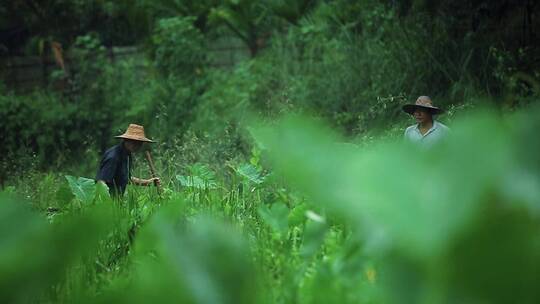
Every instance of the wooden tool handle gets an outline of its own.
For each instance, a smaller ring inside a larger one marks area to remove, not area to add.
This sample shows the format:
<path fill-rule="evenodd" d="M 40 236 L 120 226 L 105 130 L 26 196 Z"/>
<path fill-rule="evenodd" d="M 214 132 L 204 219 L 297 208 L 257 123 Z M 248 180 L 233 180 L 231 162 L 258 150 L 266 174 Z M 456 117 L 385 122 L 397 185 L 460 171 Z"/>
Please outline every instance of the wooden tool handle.
<path fill-rule="evenodd" d="M 153 178 L 157 177 L 155 168 L 151 155 L 149 151 L 146 151 L 146 158 L 150 167 L 151 175 Z M 161 193 L 161 189 L 157 183 L 157 181 L 154 181 L 155 186 L 157 187 L 158 193 Z"/>

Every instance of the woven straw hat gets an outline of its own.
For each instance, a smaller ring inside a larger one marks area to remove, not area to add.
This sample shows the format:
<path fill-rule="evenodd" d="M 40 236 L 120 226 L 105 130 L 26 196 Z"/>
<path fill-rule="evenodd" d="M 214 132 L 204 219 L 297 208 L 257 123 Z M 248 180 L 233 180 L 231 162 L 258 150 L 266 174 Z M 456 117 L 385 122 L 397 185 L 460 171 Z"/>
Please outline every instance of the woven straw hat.
<path fill-rule="evenodd" d="M 433 115 L 441 114 L 445 111 L 437 107 L 433 106 L 432 102 L 430 98 L 426 96 L 421 96 L 416 100 L 415 104 L 407 104 L 402 107 L 403 111 L 404 111 L 409 114 L 413 115 L 415 110 L 419 108 L 425 109 Z"/>
<path fill-rule="evenodd" d="M 155 142 L 149 139 L 145 136 L 145 135 L 143 126 L 142 126 L 135 124 L 130 124 L 124 134 L 117 136 L 114 137 L 119 138 L 134 140 L 144 142 L 154 143 Z"/>

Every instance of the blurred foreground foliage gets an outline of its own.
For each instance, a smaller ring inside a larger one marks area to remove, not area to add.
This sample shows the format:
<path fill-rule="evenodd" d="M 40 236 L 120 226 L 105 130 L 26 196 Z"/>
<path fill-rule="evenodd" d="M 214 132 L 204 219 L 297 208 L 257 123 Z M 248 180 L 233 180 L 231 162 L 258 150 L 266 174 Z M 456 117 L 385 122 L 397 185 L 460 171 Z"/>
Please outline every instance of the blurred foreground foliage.
<path fill-rule="evenodd" d="M 1 298 L 6 302 L 17 303 L 58 301 L 62 302 L 145 303 L 151 301 L 197 303 L 507 303 L 536 303 L 540 298 L 536 285 L 540 272 L 540 165 L 536 152 L 540 146 L 537 135 L 539 108 L 502 116 L 489 110 L 477 111 L 455 122 L 452 134 L 438 146 L 426 149 L 393 140 L 379 140 L 368 146 L 345 145 L 342 138 L 318 121 L 293 116 L 268 124 L 257 123 L 250 129 L 262 151 L 263 167 L 256 157 L 251 164 L 230 164 L 232 169 L 224 179 L 202 165 L 194 166 L 188 176 L 163 182 L 167 185 L 161 198 L 153 189 L 129 188 L 126 200 L 111 201 L 104 186 L 68 176 L 47 203 L 34 198 L 29 202 L 17 198 L 15 187 L 2 192 L 0 206 L 3 219 L 0 264 Z M 36 214 L 35 207 L 44 204 L 57 208 Z"/>
<path fill-rule="evenodd" d="M 392 143 L 381 143 L 363 150 L 336 143 L 342 141 L 339 137 L 314 123 L 297 118 L 292 118 L 256 133 L 262 144 L 267 148 L 275 166 L 291 184 L 303 190 L 314 202 L 324 206 L 329 213 L 344 219 L 363 243 L 365 251 L 381 260 L 381 282 L 387 292 L 383 295 L 391 302 L 424 303 L 480 303 L 537 302 L 540 295 L 535 288 L 540 272 L 539 206 L 540 200 L 540 169 L 535 149 L 540 143 L 531 133 L 540 123 L 531 118 L 538 113 L 538 109 L 528 116 L 521 114 L 503 118 L 490 113 L 478 113 L 463 121 L 457 122 L 448 141 L 432 150 Z"/>

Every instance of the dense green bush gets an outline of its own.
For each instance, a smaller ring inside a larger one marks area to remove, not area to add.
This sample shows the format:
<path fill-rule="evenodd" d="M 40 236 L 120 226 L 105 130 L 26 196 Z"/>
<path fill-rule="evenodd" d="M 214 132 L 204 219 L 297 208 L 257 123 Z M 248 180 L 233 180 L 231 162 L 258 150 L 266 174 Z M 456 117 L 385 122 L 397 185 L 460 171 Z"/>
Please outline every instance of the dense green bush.
<path fill-rule="evenodd" d="M 383 133 L 389 136 L 396 136 L 401 133 L 408 117 L 399 109 L 403 103 L 412 101 L 419 95 L 431 95 L 438 105 L 449 108 L 451 115 L 479 100 L 513 106 L 533 103 L 538 93 L 537 74 L 521 73 L 520 64 L 529 52 L 518 55 L 478 37 L 482 33 L 456 31 L 454 21 L 421 11 L 404 14 L 394 6 L 376 1 L 331 1 L 305 6 L 299 1 L 289 6 L 277 2 L 265 8 L 265 18 L 273 14 L 289 23 L 278 22 L 273 32 L 264 33 L 264 48 L 258 49 L 253 59 L 228 69 L 216 69 L 209 66 L 207 46 L 216 33 L 222 33 L 219 23 L 205 22 L 204 18 L 226 12 L 230 22 L 236 20 L 245 26 L 255 14 L 240 14 L 243 5 L 231 2 L 218 10 L 209 9 L 218 4 L 210 1 L 201 6 L 189 6 L 196 17 L 189 17 L 188 12 L 161 11 L 153 26 L 145 48 L 148 55 L 110 63 L 97 33 L 78 37 L 69 51 L 73 55 L 72 72 L 72 91 L 59 94 L 44 90 L 32 96 L 4 95 L 2 101 L 11 104 L 3 108 L 4 130 L 10 130 L 4 151 L 12 156 L 22 143 L 27 143 L 44 165 L 42 154 L 53 160 L 69 158 L 80 152 L 82 147 L 93 146 L 95 150 L 102 151 L 115 141 L 111 138 L 132 122 L 145 125 L 150 135 L 160 141 L 159 152 L 182 151 L 189 155 L 185 159 L 223 164 L 228 160 L 246 156 L 251 150 L 251 142 L 243 126 L 252 113 L 269 120 L 285 112 L 306 112 L 322 118 L 345 134 L 360 141 Z M 48 125 L 52 131 L 44 135 L 35 134 L 35 122 Z M 204 150 L 186 145 L 197 142 Z M 160 7 L 179 6 L 163 2 Z"/>
<path fill-rule="evenodd" d="M 74 146 L 84 140 L 85 135 L 81 134 L 77 124 L 73 119 L 76 114 L 76 107 L 70 103 L 65 104 L 61 102 L 59 97 L 55 94 L 37 93 L 23 97 L 8 93 L 4 93 L 0 99 L 1 104 L 0 117 L 4 144 L 1 149 L 3 155 L 14 157 L 23 154 L 38 155 L 40 162 L 45 162 L 47 157 L 51 157 L 50 161 L 56 161 L 55 156 L 60 156 L 60 152 L 70 146 Z"/>
<path fill-rule="evenodd" d="M 446 20 L 423 14 L 412 14 L 406 17 L 398 16 L 397 12 L 386 5 L 373 1 L 354 2 L 338 1 L 317 6 L 311 13 L 283 32 L 275 32 L 268 47 L 252 60 L 239 65 L 233 71 L 215 72 L 210 75 L 210 85 L 203 95 L 197 110 L 197 119 L 191 128 L 203 130 L 215 138 L 225 138 L 231 132 L 239 132 L 250 113 L 257 113 L 259 118 L 270 119 L 282 113 L 305 112 L 319 116 L 344 133 L 364 141 L 382 132 L 392 137 L 401 135 L 409 117 L 400 110 L 403 103 L 412 102 L 420 95 L 432 95 L 437 105 L 449 110 L 442 120 L 450 120 L 461 110 L 489 100 L 496 103 L 509 98 L 512 104 L 529 104 L 536 94 L 526 87 L 535 87 L 531 77 L 525 82 L 516 75 L 511 53 L 490 51 L 477 41 L 479 33 L 471 33 L 457 40 Z M 242 148 L 250 140 L 240 136 L 238 140 L 245 143 L 229 146 Z M 250 149 L 239 149 L 239 153 Z"/>
<path fill-rule="evenodd" d="M 0 95 L 0 111 L 1 127 L 4 143 L 0 151 L 10 163 L 10 172 L 14 173 L 31 164 L 25 160 L 15 161 L 19 158 L 28 155 L 34 156 L 38 168 L 43 168 L 66 165 L 76 160 L 80 163 L 80 157 L 87 151 L 102 151 L 113 142 L 113 136 L 121 133 L 130 121 L 145 123 L 154 105 L 148 101 L 153 99 L 135 91 L 132 87 L 143 87 L 149 82 L 143 75 L 135 60 L 118 62 L 113 64 L 107 59 L 104 48 L 93 35 L 79 37 L 71 50 L 74 62 L 70 66 L 70 88 L 64 92 L 58 92 L 51 90 L 39 90 L 26 95 L 19 95 L 2 88 Z M 94 163 L 95 159 L 89 159 L 87 163 Z"/>
<path fill-rule="evenodd" d="M 269 47 L 254 60 L 238 67 L 232 74 L 226 73 L 218 77 L 202 98 L 201 115 L 205 124 L 240 116 L 248 109 L 270 116 L 286 111 L 307 111 L 319 115 L 349 134 L 363 134 L 402 121 L 405 116 L 399 109 L 403 103 L 413 101 L 418 95 L 432 95 L 440 106 L 459 105 L 478 95 L 488 94 L 481 85 L 482 80 L 470 71 L 469 67 L 474 50 L 470 46 L 453 43 L 443 24 L 435 21 L 426 21 L 423 16 L 402 20 L 384 5 L 371 5 L 369 10 L 360 11 L 355 24 L 349 24 L 334 5 L 321 6 L 296 26 L 290 27 L 285 34 L 275 34 Z M 350 31 L 351 26 L 361 28 L 358 32 Z M 489 61 L 475 63 L 488 66 Z"/>
<path fill-rule="evenodd" d="M 191 79 L 201 74 L 207 62 L 207 54 L 205 51 L 204 38 L 202 34 L 193 24 L 195 19 L 191 17 L 173 17 L 158 20 L 153 34 L 151 38 L 151 56 L 156 67 L 167 76 L 172 75 L 178 76 L 184 78 Z"/>

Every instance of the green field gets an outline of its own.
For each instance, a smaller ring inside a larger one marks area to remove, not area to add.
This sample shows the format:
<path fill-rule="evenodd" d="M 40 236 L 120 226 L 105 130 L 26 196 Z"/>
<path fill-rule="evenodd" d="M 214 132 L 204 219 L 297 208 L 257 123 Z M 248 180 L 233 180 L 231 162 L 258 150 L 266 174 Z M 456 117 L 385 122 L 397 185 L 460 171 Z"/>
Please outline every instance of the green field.
<path fill-rule="evenodd" d="M 5 303 L 23 301 L 97 302 L 278 303 L 441 303 L 461 299 L 475 303 L 535 302 L 539 295 L 536 287 L 540 264 L 539 164 L 536 152 L 540 141 L 533 135 L 539 126 L 532 113 L 518 113 L 504 118 L 477 113 L 467 120 L 456 122 L 452 136 L 445 145 L 427 151 L 398 142 L 377 142 L 365 147 L 341 143 L 339 138 L 313 121 L 292 117 L 270 127 L 256 126 L 251 130 L 263 150 L 255 150 L 249 163 L 227 163 L 228 170 L 217 172 L 202 164 L 189 165 L 185 175 L 167 175 L 161 166 L 165 185 L 159 194 L 154 187 L 129 187 L 125 199 L 112 201 L 105 186 L 89 179 L 53 174 L 38 174 L 21 182 L 25 186 L 5 188 L 2 194 L 2 298 Z M 26 188 L 27 199 L 10 195 Z"/>
<path fill-rule="evenodd" d="M 0 303 L 412 303 L 429 304 L 540 303 L 540 259 L 540 57 L 537 34 L 540 6 L 533 1 L 377 1 L 373 0 L 217 1 L 154 0 L 114 1 L 45 0 L 0 3 L 0 299 Z M 152 175 L 143 152 L 151 151 L 162 187 L 128 185 L 124 196 L 111 198 L 106 185 L 94 180 L 102 154 L 132 122 L 145 126 L 146 135 L 156 141 L 134 155 L 132 175 L 146 179 Z M 426 94 L 446 113 L 435 118 L 452 129 L 440 143 L 426 149 L 403 140 L 404 130 L 415 122 L 401 107 Z"/>

